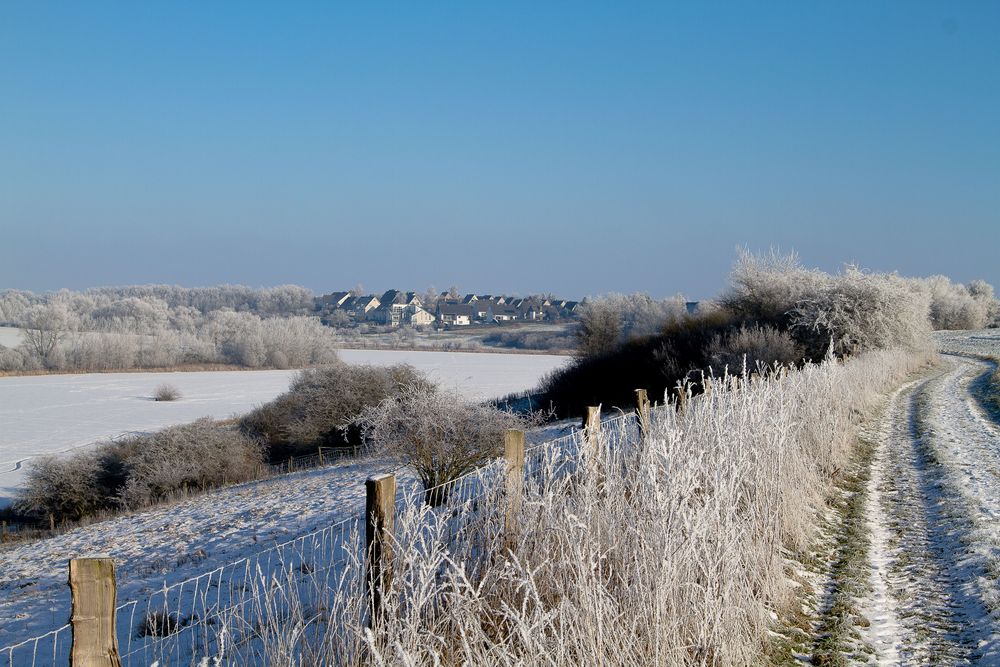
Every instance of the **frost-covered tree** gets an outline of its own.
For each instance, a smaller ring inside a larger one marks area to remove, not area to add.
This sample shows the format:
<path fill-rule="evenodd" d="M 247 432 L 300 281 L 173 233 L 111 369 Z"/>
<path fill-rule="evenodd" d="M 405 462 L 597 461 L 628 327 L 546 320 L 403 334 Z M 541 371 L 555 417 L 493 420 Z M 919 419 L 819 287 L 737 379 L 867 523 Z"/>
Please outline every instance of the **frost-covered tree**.
<path fill-rule="evenodd" d="M 935 329 L 979 329 L 988 326 L 997 315 L 997 303 L 993 293 L 993 286 L 983 281 L 971 281 L 968 286 L 953 282 L 945 276 L 937 275 L 925 279 L 924 283 L 930 294 L 931 302 L 931 320 Z"/>
<path fill-rule="evenodd" d="M 614 293 L 599 297 L 586 299 L 580 308 L 579 315 L 580 322 L 577 333 L 579 351 L 585 356 L 591 356 L 611 351 L 627 340 L 657 334 L 667 325 L 684 317 L 686 313 L 685 299 L 679 295 L 663 300 L 655 300 L 647 294 L 639 293 L 628 295 Z"/>
<path fill-rule="evenodd" d="M 71 329 L 74 323 L 73 315 L 63 302 L 54 304 L 32 306 L 22 313 L 21 322 L 26 342 L 29 347 L 43 364 L 49 366 L 53 361 L 53 356 L 59 343 Z"/>
<path fill-rule="evenodd" d="M 36 297 L 29 292 L 24 292 L 16 290 L 6 290 L 0 293 L 0 325 L 15 325 L 19 323 L 25 311 L 36 301 Z"/>

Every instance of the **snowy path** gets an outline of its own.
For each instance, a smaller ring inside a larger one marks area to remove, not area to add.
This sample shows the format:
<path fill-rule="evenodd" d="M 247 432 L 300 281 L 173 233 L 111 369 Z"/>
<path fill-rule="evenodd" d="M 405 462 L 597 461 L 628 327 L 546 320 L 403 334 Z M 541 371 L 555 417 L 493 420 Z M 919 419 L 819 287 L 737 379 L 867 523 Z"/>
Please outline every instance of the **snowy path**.
<path fill-rule="evenodd" d="M 866 641 L 875 649 L 878 664 L 972 664 L 987 665 L 1000 664 L 1000 618 L 996 615 L 1000 594 L 996 575 L 1000 575 L 1000 428 L 982 409 L 977 393 L 994 366 L 991 362 L 945 354 L 942 363 L 933 373 L 900 389 L 893 397 L 883 419 L 869 485 L 867 516 L 871 539 L 870 562 L 870 592 L 860 609 L 871 625 L 861 630 Z"/>

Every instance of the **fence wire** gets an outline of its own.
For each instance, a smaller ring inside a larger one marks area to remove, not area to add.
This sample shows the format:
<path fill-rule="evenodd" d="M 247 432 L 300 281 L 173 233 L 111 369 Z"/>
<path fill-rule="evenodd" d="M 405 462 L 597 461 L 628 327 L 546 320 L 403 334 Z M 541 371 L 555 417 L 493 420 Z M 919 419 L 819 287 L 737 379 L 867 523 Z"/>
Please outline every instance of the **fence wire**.
<path fill-rule="evenodd" d="M 125 602 L 116 608 L 117 636 L 122 665 L 192 665 L 224 652 L 227 665 L 267 661 L 260 651 L 265 634 L 291 619 L 298 619 L 317 633 L 335 634 L 343 629 L 329 626 L 334 615 L 328 612 L 333 605 L 355 604 L 354 613 L 364 614 L 364 591 L 357 588 L 363 580 L 365 520 L 360 509 L 355 516 L 153 591 L 144 599 Z M 395 506 L 396 513 L 423 511 L 425 523 L 436 528 L 454 557 L 474 569 L 483 559 L 482 545 L 491 543 L 503 526 L 503 492 L 508 463 L 500 458 L 452 481 L 428 488 L 416 482 L 398 490 Z M 588 456 L 586 447 L 597 446 L 620 455 L 639 440 L 639 419 L 632 412 L 601 421 L 601 437 L 594 443 L 582 429 L 526 448 L 524 466 L 525 483 L 538 489 L 573 475 Z M 43 634 L 0 649 L 0 667 L 54 667 L 68 664 L 72 638 L 69 624 Z M 323 452 L 273 467 L 274 473 L 317 466 L 336 460 L 334 454 Z M 651 410 L 651 423 L 671 418 L 673 407 L 665 406 Z M 604 460 L 624 460 L 619 455 Z"/>

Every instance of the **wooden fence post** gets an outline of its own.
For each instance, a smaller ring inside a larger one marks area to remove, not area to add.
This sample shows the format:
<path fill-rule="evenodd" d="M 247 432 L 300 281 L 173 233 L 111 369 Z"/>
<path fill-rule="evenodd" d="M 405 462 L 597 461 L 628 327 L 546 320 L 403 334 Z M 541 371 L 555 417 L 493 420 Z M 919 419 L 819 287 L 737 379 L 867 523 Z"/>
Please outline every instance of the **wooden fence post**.
<path fill-rule="evenodd" d="M 393 473 L 366 479 L 366 525 L 365 540 L 368 577 L 367 582 L 370 615 L 369 622 L 370 627 L 375 627 L 383 613 L 382 598 L 384 591 L 390 586 L 392 577 L 392 547 L 395 513 L 396 480 Z"/>
<path fill-rule="evenodd" d="M 509 543 L 515 533 L 522 500 L 524 480 L 525 436 L 524 431 L 511 429 L 505 432 L 504 444 L 506 467 L 506 484 L 507 504 L 505 518 L 505 530 Z"/>
<path fill-rule="evenodd" d="M 683 386 L 678 386 L 675 390 L 677 398 L 677 408 L 679 412 L 683 412 L 686 410 L 688 398 L 687 395 L 687 389 Z"/>
<path fill-rule="evenodd" d="M 319 465 L 321 468 L 324 464 L 324 460 L 323 456 L 322 447 L 318 447 L 318 459 Z"/>
<path fill-rule="evenodd" d="M 635 389 L 636 399 L 636 414 L 637 412 L 640 439 L 644 441 L 648 436 L 650 432 L 651 418 L 651 413 L 650 404 L 646 389 Z"/>
<path fill-rule="evenodd" d="M 601 430 L 600 410 L 600 406 L 588 406 L 584 422 L 584 432 L 586 451 L 585 455 L 595 461 L 599 451 Z"/>
<path fill-rule="evenodd" d="M 115 624 L 116 586 L 114 564 L 111 558 L 81 558 L 69 560 L 69 582 L 72 598 L 71 626 L 72 630 L 72 643 L 70 659 L 70 667 L 121 667 L 121 662 L 118 650 Z"/>

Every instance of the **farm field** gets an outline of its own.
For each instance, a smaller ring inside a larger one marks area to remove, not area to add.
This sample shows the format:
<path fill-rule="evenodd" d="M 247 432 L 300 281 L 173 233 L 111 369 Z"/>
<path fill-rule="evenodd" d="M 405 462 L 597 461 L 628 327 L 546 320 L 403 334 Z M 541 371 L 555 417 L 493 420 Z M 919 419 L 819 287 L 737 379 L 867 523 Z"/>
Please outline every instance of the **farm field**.
<path fill-rule="evenodd" d="M 20 329 L 11 327 L 0 327 L 0 346 L 13 348 L 21 344 L 24 340 L 23 335 Z"/>
<path fill-rule="evenodd" d="M 0 506 L 8 505 L 33 456 L 65 452 L 129 432 L 146 431 L 203 417 L 224 418 L 239 414 L 284 392 L 296 371 L 211 371 L 179 373 L 112 373 L 11 377 L 0 378 Z M 447 388 L 458 390 L 472 399 L 483 399 L 532 388 L 544 374 L 566 362 L 568 357 L 549 355 L 515 355 L 409 351 L 343 350 L 338 353 L 347 363 L 385 365 L 408 362 Z M 176 386 L 182 395 L 179 401 L 159 404 L 150 398 L 155 388 L 163 382 Z"/>

